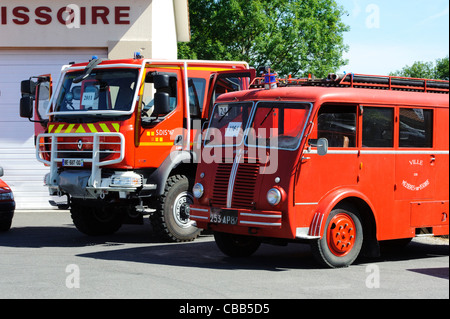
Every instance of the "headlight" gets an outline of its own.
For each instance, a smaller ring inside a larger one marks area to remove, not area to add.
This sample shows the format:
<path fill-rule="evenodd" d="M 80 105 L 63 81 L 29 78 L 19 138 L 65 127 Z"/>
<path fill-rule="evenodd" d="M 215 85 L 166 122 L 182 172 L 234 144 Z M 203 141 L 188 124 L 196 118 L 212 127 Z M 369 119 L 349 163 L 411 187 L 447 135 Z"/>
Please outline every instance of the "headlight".
<path fill-rule="evenodd" d="M 137 174 L 132 172 L 128 172 L 120 173 L 116 172 L 116 174 L 112 176 L 111 181 L 111 187 L 127 187 L 125 188 L 134 187 L 138 187 L 142 186 L 142 178 L 141 176 Z"/>
<path fill-rule="evenodd" d="M 277 189 L 275 188 L 273 188 L 269 190 L 267 194 L 267 199 L 270 205 L 275 206 L 279 204 L 282 198 L 281 192 Z"/>
<path fill-rule="evenodd" d="M 202 197 L 204 193 L 204 188 L 202 184 L 198 183 L 194 185 L 193 189 L 193 193 L 194 197 L 198 199 Z"/>
<path fill-rule="evenodd" d="M 0 201 L 11 201 L 15 198 L 14 197 L 12 192 L 7 192 L 5 193 L 0 193 Z"/>

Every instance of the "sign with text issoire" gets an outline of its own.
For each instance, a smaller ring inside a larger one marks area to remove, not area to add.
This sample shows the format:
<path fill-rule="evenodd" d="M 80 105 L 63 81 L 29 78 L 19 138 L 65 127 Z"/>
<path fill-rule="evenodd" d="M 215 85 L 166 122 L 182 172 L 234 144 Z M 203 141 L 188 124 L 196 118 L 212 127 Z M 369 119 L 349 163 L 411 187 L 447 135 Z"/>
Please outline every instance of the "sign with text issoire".
<path fill-rule="evenodd" d="M 24 6 L 16 6 L 12 7 L 0 5 L 0 29 L 2 25 L 28 25 L 32 24 L 37 25 L 49 25 L 53 23 L 57 23 L 63 25 L 67 25 L 74 23 L 81 25 L 95 25 L 99 24 L 108 25 L 130 25 L 130 6 L 83 6 L 71 5 L 54 8 L 47 6 L 30 7 Z"/>

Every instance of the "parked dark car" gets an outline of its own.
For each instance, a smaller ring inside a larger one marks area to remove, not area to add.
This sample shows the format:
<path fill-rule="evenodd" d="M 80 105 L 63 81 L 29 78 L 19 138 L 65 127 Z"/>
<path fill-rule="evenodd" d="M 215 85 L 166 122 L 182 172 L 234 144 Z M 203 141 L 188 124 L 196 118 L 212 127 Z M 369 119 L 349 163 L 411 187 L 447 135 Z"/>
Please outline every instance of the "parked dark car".
<path fill-rule="evenodd" d="M 14 214 L 16 204 L 15 203 L 13 193 L 9 186 L 0 178 L 0 232 L 8 231 L 11 227 L 12 221 Z M 0 177 L 4 176 L 3 168 L 0 167 Z"/>

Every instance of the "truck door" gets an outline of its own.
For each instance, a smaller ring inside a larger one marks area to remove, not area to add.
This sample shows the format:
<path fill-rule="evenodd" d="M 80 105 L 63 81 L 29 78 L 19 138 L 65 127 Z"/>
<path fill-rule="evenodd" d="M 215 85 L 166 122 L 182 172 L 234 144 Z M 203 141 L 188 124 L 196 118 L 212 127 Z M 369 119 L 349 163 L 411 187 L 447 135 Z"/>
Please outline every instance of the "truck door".
<path fill-rule="evenodd" d="M 396 200 L 410 204 L 411 214 L 411 227 L 424 227 L 437 226 L 442 224 L 442 211 L 440 207 L 442 198 L 438 198 L 436 193 L 438 189 L 436 172 L 437 173 L 436 167 L 441 164 L 439 155 L 434 153 L 433 146 L 433 130 L 434 117 L 433 110 L 429 109 L 415 108 L 400 108 L 399 115 L 399 150 L 396 155 L 396 172 L 395 176 L 396 190 L 395 194 Z"/>
<path fill-rule="evenodd" d="M 340 187 L 357 184 L 358 165 L 357 134 L 357 105 L 350 105 L 329 104 L 322 105 L 314 122 L 314 128 L 311 134 L 309 142 L 312 147 L 312 152 L 305 152 L 301 164 L 296 189 L 296 204 L 299 209 L 318 202 L 327 193 Z M 317 144 L 319 138 L 327 138 L 329 146 L 328 154 L 325 156 L 318 156 Z"/>
<path fill-rule="evenodd" d="M 246 69 L 248 70 L 224 71 L 215 73 L 212 77 L 209 88 L 208 97 L 205 105 L 204 114 L 203 112 L 205 118 L 208 118 L 217 97 L 222 94 L 227 93 L 249 89 L 251 83 L 256 76 L 256 69 Z"/>

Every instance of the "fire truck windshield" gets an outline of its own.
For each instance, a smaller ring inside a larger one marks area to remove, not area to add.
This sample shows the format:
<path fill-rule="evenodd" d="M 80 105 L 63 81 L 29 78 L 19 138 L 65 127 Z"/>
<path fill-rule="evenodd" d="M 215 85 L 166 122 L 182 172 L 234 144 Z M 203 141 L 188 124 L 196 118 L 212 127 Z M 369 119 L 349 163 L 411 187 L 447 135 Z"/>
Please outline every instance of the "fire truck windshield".
<path fill-rule="evenodd" d="M 254 104 L 251 102 L 247 102 L 243 103 L 216 104 L 212 113 L 209 127 L 206 134 L 205 145 L 207 147 L 228 146 L 239 145 L 242 143 L 244 135 L 244 131 L 247 126 L 247 123 L 251 113 L 252 108 Z"/>
<path fill-rule="evenodd" d="M 240 146 L 244 140 L 246 146 L 257 147 L 272 148 L 286 150 L 297 150 L 305 131 L 312 108 L 312 103 L 296 102 L 259 102 L 255 104 L 252 102 L 243 102 L 239 103 L 217 104 L 214 109 L 211 118 L 210 125 L 206 134 L 205 147 L 232 146 Z"/>
<path fill-rule="evenodd" d="M 138 70 L 128 69 L 95 69 L 82 82 L 73 81 L 78 77 L 83 74 L 83 71 L 66 73 L 62 81 L 60 89 L 55 101 L 54 112 L 58 115 L 75 115 L 81 113 L 90 113 L 93 115 L 118 115 L 126 113 L 130 111 L 132 106 L 138 79 Z"/>
<path fill-rule="evenodd" d="M 255 107 L 251 122 L 248 128 L 245 143 L 248 146 L 265 147 L 286 150 L 294 150 L 298 149 L 306 128 L 312 107 L 312 103 L 290 102 L 258 102 Z"/>

